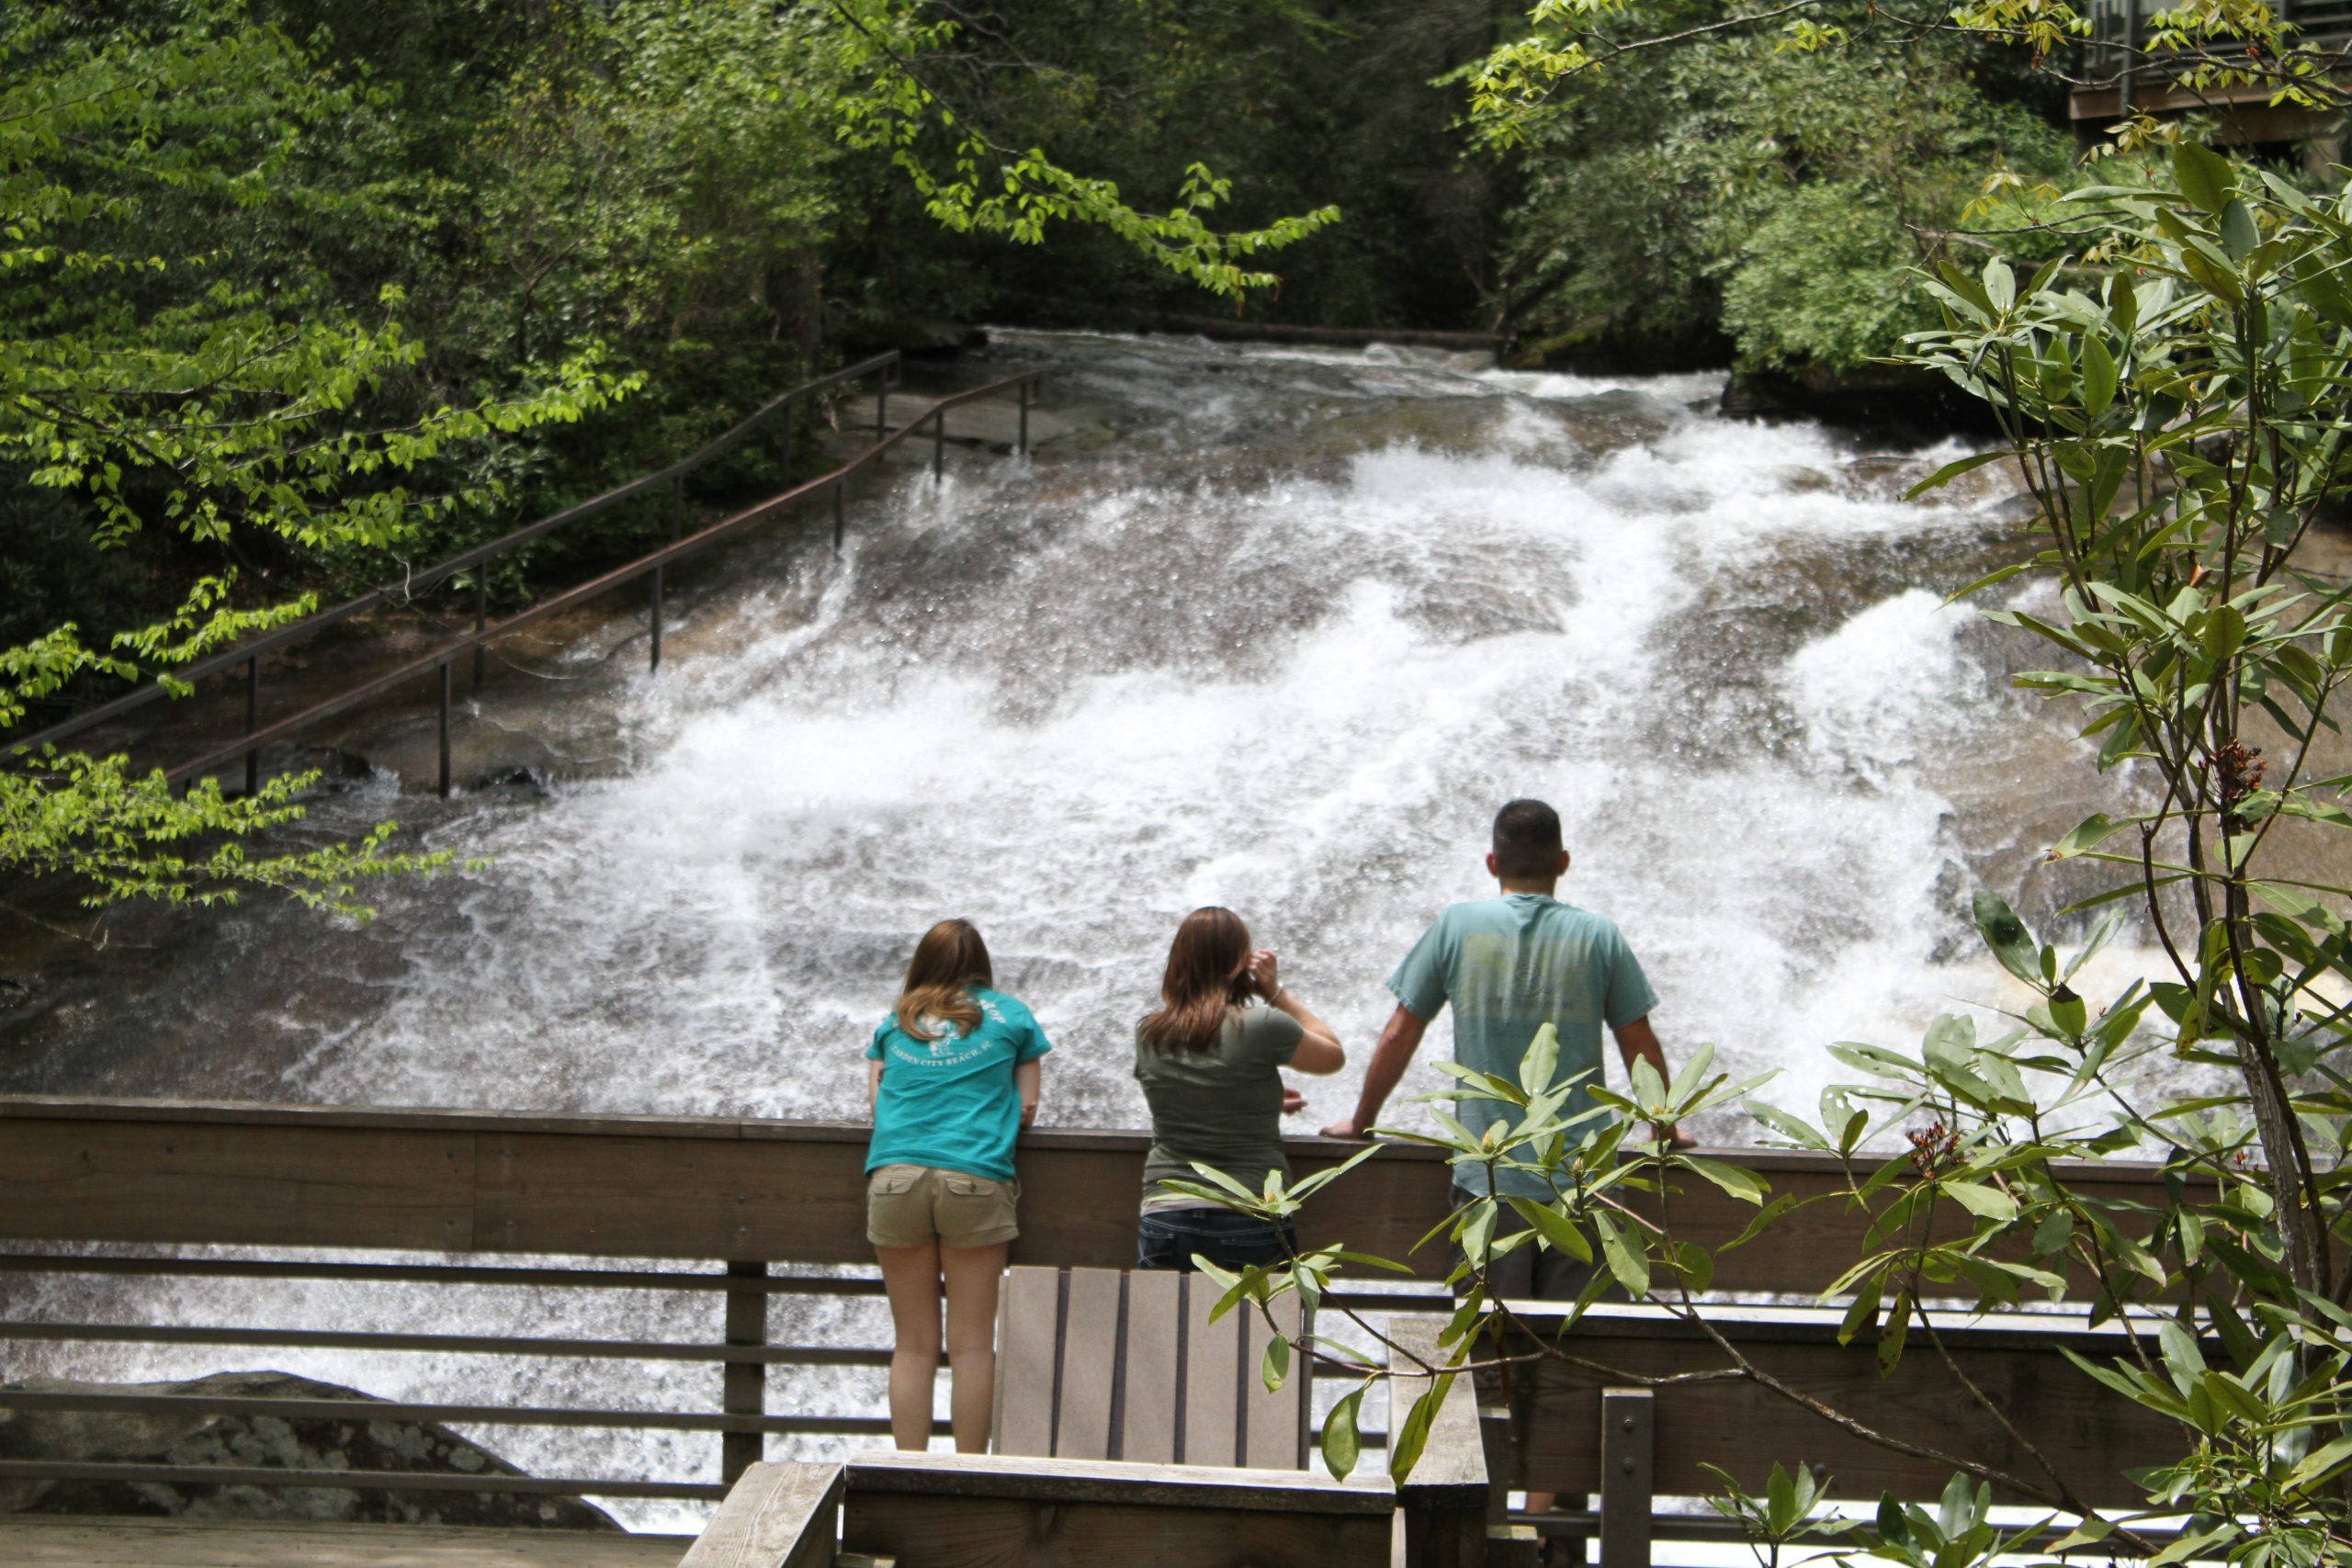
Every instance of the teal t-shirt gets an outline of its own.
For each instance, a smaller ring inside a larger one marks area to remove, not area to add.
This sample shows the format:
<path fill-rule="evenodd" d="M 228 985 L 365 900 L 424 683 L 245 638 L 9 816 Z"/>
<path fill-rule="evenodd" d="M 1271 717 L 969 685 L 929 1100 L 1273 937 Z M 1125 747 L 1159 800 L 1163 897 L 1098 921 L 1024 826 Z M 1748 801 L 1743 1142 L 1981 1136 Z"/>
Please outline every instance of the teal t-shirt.
<path fill-rule="evenodd" d="M 954 1024 L 940 1024 L 938 1039 L 927 1042 L 909 1034 L 888 1015 L 876 1029 L 865 1055 L 884 1064 L 865 1171 L 891 1164 L 914 1164 L 1003 1181 L 1013 1178 L 1013 1146 L 1020 1129 L 1020 1102 L 1013 1068 L 1046 1054 L 1052 1046 L 1029 1010 L 1020 1001 L 989 988 L 974 987 L 970 994 L 983 1014 L 978 1026 L 961 1035 Z"/>
<path fill-rule="evenodd" d="M 1552 1022 L 1558 1035 L 1558 1077 L 1589 1071 L 1588 1085 L 1602 1069 L 1602 1025 L 1616 1029 L 1647 1016 L 1657 998 L 1613 921 L 1545 896 L 1521 893 L 1450 906 L 1410 952 L 1386 984 L 1402 1007 L 1426 1021 L 1453 1004 L 1455 1059 L 1475 1069 L 1515 1080 L 1524 1054 L 1544 1022 Z M 1490 1100 L 1457 1101 L 1458 1119 L 1476 1135 L 1511 1110 Z M 1531 1175 L 1504 1171 L 1498 1178 L 1503 1193 L 1547 1197 L 1543 1182 Z M 1464 1165 L 1455 1173 L 1458 1185 L 1483 1193 L 1487 1178 L 1482 1167 Z M 1563 1109 L 1571 1117 L 1593 1108 L 1581 1088 Z"/>

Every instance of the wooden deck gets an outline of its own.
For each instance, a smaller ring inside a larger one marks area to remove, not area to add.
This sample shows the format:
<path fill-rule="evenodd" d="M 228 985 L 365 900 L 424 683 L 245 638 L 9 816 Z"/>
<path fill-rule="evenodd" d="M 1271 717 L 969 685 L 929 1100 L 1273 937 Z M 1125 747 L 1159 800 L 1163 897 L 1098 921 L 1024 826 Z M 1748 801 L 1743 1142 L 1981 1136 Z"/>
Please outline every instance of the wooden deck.
<path fill-rule="evenodd" d="M 163 1519 L 0 1517 L 0 1562 L 10 1568 L 675 1568 L 693 1542 L 692 1537 L 427 1526 L 220 1522 Z"/>

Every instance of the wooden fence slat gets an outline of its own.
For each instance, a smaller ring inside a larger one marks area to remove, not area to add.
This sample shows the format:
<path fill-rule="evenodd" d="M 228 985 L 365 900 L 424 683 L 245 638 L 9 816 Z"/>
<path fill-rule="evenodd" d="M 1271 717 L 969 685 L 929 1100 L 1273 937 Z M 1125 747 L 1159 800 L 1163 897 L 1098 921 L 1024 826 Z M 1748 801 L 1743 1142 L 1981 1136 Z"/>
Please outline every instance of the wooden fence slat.
<path fill-rule="evenodd" d="M 1250 1305 L 1236 1308 L 1236 1314 L 1244 1318 L 1246 1333 L 1241 1356 L 1239 1384 L 1244 1407 L 1242 1464 L 1264 1469 L 1296 1468 L 1302 1463 L 1301 1439 L 1305 1416 L 1299 1398 L 1310 1373 L 1303 1361 L 1293 1364 L 1291 1378 L 1279 1393 L 1267 1391 L 1260 1372 L 1266 1348 L 1275 1337 L 1261 1314 Z M 1297 1297 L 1286 1294 L 1272 1304 L 1275 1319 L 1286 1337 L 1295 1338 L 1299 1315 Z"/>
<path fill-rule="evenodd" d="M 1079 1458 L 1109 1458 L 1113 1393 L 1118 1371 L 1120 1275 L 1114 1270 L 1076 1269 L 1068 1272 L 1055 1453 Z"/>
<path fill-rule="evenodd" d="M 1212 1312 L 1222 1292 L 1209 1278 L 1197 1274 L 1185 1274 L 1185 1363 L 1182 1396 L 1184 1412 L 1183 1446 L 1178 1457 L 1184 1464 L 1227 1466 L 1238 1463 L 1238 1362 L 1244 1351 L 1244 1314 L 1237 1310 L 1212 1323 Z"/>
<path fill-rule="evenodd" d="M 1006 1278 L 1001 1301 L 993 1448 L 999 1454 L 1045 1456 L 1052 1452 L 1057 1348 L 1060 1335 L 1058 1280 L 1052 1269 L 1013 1269 Z"/>
<path fill-rule="evenodd" d="M 1176 1459 L 1179 1402 L 1179 1298 L 1183 1276 L 1170 1271 L 1139 1270 L 1128 1276 L 1127 1324 L 1122 1428 L 1118 1456 L 1125 1461 L 1170 1464 Z"/>

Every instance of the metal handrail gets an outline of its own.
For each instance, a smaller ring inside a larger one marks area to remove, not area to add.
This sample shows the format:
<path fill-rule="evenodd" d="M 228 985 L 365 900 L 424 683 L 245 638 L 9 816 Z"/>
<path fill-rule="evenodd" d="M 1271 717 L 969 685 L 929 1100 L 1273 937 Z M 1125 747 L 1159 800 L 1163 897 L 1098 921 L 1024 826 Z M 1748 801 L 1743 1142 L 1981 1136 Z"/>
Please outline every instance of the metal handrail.
<path fill-rule="evenodd" d="M 452 666 L 456 660 L 537 622 L 576 607 L 609 591 L 648 576 L 655 577 L 653 662 L 659 664 L 660 575 L 667 570 L 814 496 L 830 491 L 833 498 L 835 547 L 842 541 L 846 482 L 930 423 L 933 428 L 934 481 L 944 472 L 944 414 L 950 408 L 1001 390 L 1018 389 L 1022 399 L 1020 450 L 1026 450 L 1028 391 L 1045 374 L 1031 370 L 944 397 L 835 469 L 655 550 L 631 562 L 494 624 L 487 623 L 437 649 L 271 725 L 251 727 L 242 737 L 165 771 L 166 778 L 175 784 L 257 753 L 261 747 L 421 676 L 437 671 L 440 680 L 440 794 L 450 790 L 449 720 Z"/>
<path fill-rule="evenodd" d="M 368 610 L 406 601 L 511 549 L 679 481 L 729 451 L 798 401 L 840 384 L 881 373 L 885 398 L 901 360 L 899 351 L 891 350 L 791 389 L 760 407 L 715 439 L 678 461 L 405 577 L 399 585 L 387 585 L 250 639 L 173 672 L 175 681 L 192 682 L 235 669 Z M 6 746 L 11 754 L 40 750 L 133 711 L 167 694 L 167 688 L 153 682 Z"/>

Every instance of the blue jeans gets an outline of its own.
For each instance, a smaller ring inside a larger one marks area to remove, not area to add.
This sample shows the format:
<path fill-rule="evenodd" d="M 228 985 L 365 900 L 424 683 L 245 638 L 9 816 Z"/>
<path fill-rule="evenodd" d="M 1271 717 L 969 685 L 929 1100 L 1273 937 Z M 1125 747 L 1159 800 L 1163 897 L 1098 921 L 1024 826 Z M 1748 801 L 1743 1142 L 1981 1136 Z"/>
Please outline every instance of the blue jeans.
<path fill-rule="evenodd" d="M 1224 1269 L 1281 1265 L 1297 1251 L 1295 1226 L 1275 1227 L 1247 1215 L 1218 1208 L 1166 1209 L 1144 1213 L 1139 1218 L 1138 1267 L 1145 1269 L 1194 1271 L 1193 1254 L 1200 1254 Z"/>

